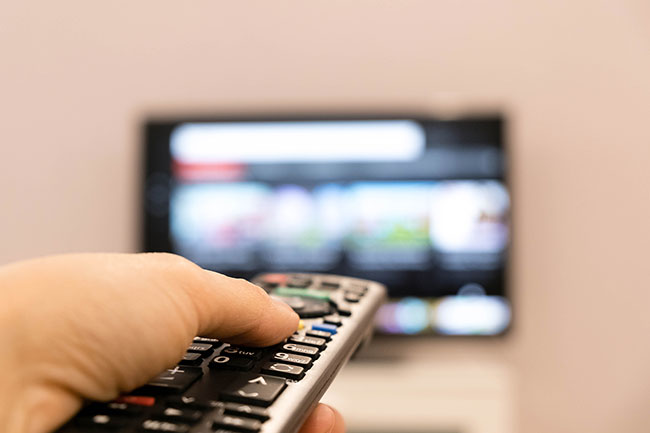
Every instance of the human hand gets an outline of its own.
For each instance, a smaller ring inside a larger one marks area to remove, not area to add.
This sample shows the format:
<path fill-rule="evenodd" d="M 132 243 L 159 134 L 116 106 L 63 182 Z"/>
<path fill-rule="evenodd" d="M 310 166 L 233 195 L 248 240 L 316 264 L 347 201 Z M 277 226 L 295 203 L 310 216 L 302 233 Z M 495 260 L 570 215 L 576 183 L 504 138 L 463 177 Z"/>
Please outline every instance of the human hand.
<path fill-rule="evenodd" d="M 78 411 L 84 399 L 108 401 L 145 383 L 161 371 L 177 364 L 194 336 L 203 335 L 238 344 L 265 346 L 277 343 L 296 331 L 299 318 L 286 304 L 273 300 L 260 288 L 246 281 L 207 271 L 180 257 L 168 254 L 79 254 L 41 258 L 0 267 L 0 371 L 6 372 L 0 381 L 0 424 L 10 433 L 42 433 L 54 430 Z M 299 433 L 343 433 L 344 425 L 340 414 L 328 406 L 319 405 L 305 422 Z"/>

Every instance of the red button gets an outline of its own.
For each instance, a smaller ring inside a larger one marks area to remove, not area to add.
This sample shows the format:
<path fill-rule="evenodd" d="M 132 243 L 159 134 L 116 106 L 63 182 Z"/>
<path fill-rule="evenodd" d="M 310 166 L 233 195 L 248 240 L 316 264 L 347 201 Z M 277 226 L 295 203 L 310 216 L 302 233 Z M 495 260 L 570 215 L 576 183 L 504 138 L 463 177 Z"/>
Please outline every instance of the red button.
<path fill-rule="evenodd" d="M 122 403 L 137 405 L 142 406 L 153 406 L 155 403 L 155 398 L 147 396 L 135 396 L 127 395 L 125 396 L 121 396 L 116 399 L 115 402 Z"/>
<path fill-rule="evenodd" d="M 288 277 L 286 274 L 267 274 L 263 276 L 263 280 L 268 283 L 274 283 L 279 285 L 283 285 L 286 284 Z"/>

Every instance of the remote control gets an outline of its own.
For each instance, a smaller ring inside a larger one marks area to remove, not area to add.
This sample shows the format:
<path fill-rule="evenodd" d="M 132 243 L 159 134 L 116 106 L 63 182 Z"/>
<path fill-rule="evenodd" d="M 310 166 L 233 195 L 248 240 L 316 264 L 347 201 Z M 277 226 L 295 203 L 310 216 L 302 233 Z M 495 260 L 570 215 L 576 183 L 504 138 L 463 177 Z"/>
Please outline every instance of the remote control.
<path fill-rule="evenodd" d="M 280 344 L 265 348 L 234 346 L 211 338 L 196 337 L 177 366 L 160 374 L 146 385 L 107 403 L 91 403 L 61 429 L 60 433 L 102 432 L 255 433 L 295 433 L 318 402 L 339 370 L 357 349 L 372 333 L 374 315 L 385 298 L 386 288 L 377 282 L 333 275 L 297 273 L 257 275 L 252 281 L 291 306 L 301 316 L 301 329 Z"/>

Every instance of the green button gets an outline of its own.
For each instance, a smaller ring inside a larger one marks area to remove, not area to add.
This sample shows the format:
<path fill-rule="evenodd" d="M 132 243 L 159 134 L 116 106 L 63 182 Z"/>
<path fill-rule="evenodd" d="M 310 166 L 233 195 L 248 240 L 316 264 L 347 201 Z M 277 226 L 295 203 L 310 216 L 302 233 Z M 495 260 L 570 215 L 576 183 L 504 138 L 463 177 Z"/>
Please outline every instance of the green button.
<path fill-rule="evenodd" d="M 285 287 L 279 287 L 273 290 L 273 294 L 281 296 L 294 296 L 329 301 L 330 297 L 330 293 L 326 291 L 319 290 L 313 289 L 308 289 Z"/>

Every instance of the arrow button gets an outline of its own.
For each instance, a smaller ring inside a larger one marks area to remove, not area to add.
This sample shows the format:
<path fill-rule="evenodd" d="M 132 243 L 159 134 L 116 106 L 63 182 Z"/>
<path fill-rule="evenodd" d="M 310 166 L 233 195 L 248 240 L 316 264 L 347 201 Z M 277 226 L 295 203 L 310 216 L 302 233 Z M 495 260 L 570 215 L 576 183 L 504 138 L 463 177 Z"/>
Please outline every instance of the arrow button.
<path fill-rule="evenodd" d="M 270 416 L 268 410 L 260 407 L 251 406 L 235 403 L 225 403 L 225 414 L 232 415 L 240 416 L 257 419 L 261 421 L 265 421 L 269 419 Z"/>
<path fill-rule="evenodd" d="M 286 379 L 264 375 L 258 375 L 245 374 L 235 378 L 232 382 L 223 389 L 221 396 L 225 401 L 236 402 L 256 406 L 269 407 L 286 386 Z"/>
<path fill-rule="evenodd" d="M 259 376 L 256 378 L 248 381 L 248 383 L 258 383 L 261 385 L 266 386 L 267 384 L 267 383 L 264 378 L 265 377 Z"/>
<path fill-rule="evenodd" d="M 253 419 L 243 418 L 227 415 L 220 415 L 215 417 L 212 425 L 213 429 L 219 429 L 224 428 L 228 431 L 235 430 L 243 432 L 255 433 L 259 431 L 262 425 L 260 421 Z"/>

